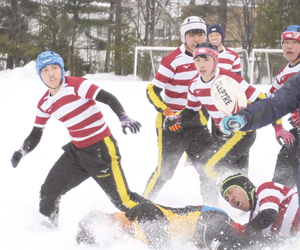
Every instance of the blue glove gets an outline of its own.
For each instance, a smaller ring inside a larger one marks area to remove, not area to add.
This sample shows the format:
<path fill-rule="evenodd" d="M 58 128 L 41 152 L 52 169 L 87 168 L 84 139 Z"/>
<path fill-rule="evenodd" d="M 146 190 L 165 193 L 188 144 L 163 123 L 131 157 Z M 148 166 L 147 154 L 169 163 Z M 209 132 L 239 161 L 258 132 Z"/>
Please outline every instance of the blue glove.
<path fill-rule="evenodd" d="M 122 130 L 124 134 L 127 134 L 126 129 L 127 128 L 129 128 L 131 132 L 132 133 L 134 134 L 140 131 L 141 124 L 138 122 L 130 118 L 126 115 L 124 115 L 119 118 L 119 119 L 121 123 Z"/>
<path fill-rule="evenodd" d="M 237 131 L 244 127 L 246 123 L 246 122 L 243 117 L 239 116 L 240 115 L 237 115 L 233 116 L 228 116 L 222 119 L 220 123 L 220 129 L 223 133 L 227 134 L 231 134 L 232 132 Z"/>
<path fill-rule="evenodd" d="M 11 159 L 11 163 L 14 168 L 16 168 L 23 156 L 23 153 L 22 155 L 21 150 L 17 150 L 19 151 L 15 151 Z"/>

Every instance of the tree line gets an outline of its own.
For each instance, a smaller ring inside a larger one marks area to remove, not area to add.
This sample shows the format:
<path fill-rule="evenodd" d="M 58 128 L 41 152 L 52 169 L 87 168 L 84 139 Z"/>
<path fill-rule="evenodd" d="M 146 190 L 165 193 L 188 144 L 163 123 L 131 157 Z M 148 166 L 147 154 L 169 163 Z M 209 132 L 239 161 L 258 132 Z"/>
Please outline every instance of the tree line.
<path fill-rule="evenodd" d="M 300 0 L 204 0 L 200 1 L 192 0 L 188 1 L 174 0 L 90 0 L 41 0 L 37 1 L 29 0 L 4 0 L 0 6 L 0 55 L 7 55 L 7 69 L 36 59 L 37 55 L 45 50 L 52 50 L 58 53 L 65 59 L 66 69 L 70 71 L 72 75 L 80 76 L 86 73 L 93 73 L 91 67 L 93 61 L 86 62 L 79 54 L 80 48 L 79 37 L 84 34 L 90 41 L 93 48 L 98 51 L 106 51 L 105 63 L 102 71 L 107 72 L 114 71 L 116 75 L 125 75 L 133 73 L 134 50 L 135 46 L 180 46 L 180 24 L 187 16 L 196 15 L 204 19 L 207 24 L 219 23 L 223 26 L 226 36 L 225 45 L 229 47 L 241 47 L 249 52 L 254 48 L 280 48 L 280 35 L 285 27 L 292 24 L 299 24 Z M 90 30 L 99 27 L 105 27 L 107 40 L 101 39 L 97 36 L 92 34 Z M 157 40 L 158 35 L 160 39 L 160 44 Z"/>

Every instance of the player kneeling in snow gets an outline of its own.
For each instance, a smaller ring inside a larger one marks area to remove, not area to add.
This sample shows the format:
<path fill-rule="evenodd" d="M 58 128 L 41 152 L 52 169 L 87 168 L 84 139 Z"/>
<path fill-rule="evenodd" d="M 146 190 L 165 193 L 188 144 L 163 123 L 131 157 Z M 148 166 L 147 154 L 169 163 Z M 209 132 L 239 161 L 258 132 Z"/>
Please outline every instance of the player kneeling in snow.
<path fill-rule="evenodd" d="M 231 223 L 235 222 L 228 216 L 226 212 L 217 208 L 202 205 L 196 206 L 188 206 L 181 208 L 175 208 L 167 207 L 148 202 L 144 202 L 137 205 L 126 212 L 118 212 L 110 215 L 106 215 L 99 211 L 93 211 L 80 221 L 79 228 L 76 239 L 79 244 L 91 244 L 101 246 L 108 243 L 108 238 L 120 238 L 120 233 L 131 235 L 145 243 L 151 248 L 158 249 L 170 249 L 174 241 L 182 243 L 192 242 L 200 248 L 208 248 L 212 250 L 249 249 L 255 246 L 259 247 L 270 246 L 273 244 L 279 244 L 280 239 L 266 238 L 260 236 L 243 237 L 239 237 Z"/>
<path fill-rule="evenodd" d="M 248 224 L 243 225 L 236 223 L 232 224 L 239 235 L 247 235 L 249 236 L 257 234 L 267 235 L 292 236 L 296 236 L 300 229 L 299 218 L 298 199 L 297 192 L 290 188 L 275 182 L 266 182 L 257 187 L 246 177 L 240 174 L 230 176 L 223 181 L 221 188 L 221 194 L 228 203 L 233 207 L 246 212 L 251 211 L 250 218 Z"/>

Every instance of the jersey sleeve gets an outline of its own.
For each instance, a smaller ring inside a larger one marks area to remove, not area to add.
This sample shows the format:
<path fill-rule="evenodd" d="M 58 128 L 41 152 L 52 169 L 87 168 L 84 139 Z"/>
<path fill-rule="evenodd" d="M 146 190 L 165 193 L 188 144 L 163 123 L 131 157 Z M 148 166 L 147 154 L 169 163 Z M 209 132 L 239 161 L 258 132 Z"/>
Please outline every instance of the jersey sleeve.
<path fill-rule="evenodd" d="M 35 128 L 36 127 L 42 128 L 46 126 L 47 121 L 49 120 L 51 116 L 50 114 L 43 111 L 42 110 L 39 106 L 39 104 L 36 111 L 36 116 L 34 124 Z"/>
<path fill-rule="evenodd" d="M 157 111 L 162 113 L 164 110 L 168 108 L 167 104 L 164 102 L 160 94 L 162 90 L 160 87 L 158 87 L 153 84 L 149 84 L 147 87 L 147 97 L 150 102 L 151 103 L 152 103 Z"/>
<path fill-rule="evenodd" d="M 273 95 L 247 107 L 247 108 L 240 111 L 236 114 L 243 116 L 246 121 L 246 125 L 240 130 L 243 131 L 254 130 L 265 126 L 277 120 L 290 112 L 292 112 L 299 108 L 300 104 L 300 90 L 299 86 L 300 78 L 300 73 L 297 73 L 287 80 L 283 86 L 283 87 L 276 91 L 275 91 Z"/>
<path fill-rule="evenodd" d="M 94 84 L 90 81 L 89 80 L 85 80 L 81 82 L 78 87 L 78 95 L 83 98 L 87 99 L 91 99 L 96 100 L 96 98 L 98 94 L 101 89 L 100 87 Z"/>

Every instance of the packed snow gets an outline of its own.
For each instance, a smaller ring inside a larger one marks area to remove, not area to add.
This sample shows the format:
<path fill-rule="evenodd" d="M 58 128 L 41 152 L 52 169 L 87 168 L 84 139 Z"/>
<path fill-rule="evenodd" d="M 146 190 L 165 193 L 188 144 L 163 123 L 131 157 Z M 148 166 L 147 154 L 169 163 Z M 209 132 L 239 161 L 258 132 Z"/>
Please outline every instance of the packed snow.
<path fill-rule="evenodd" d="M 0 159 L 1 167 L 0 188 L 1 192 L 0 235 L 0 249 L 11 250 L 29 249 L 34 250 L 73 249 L 118 250 L 149 249 L 146 245 L 131 237 L 120 235 L 111 228 L 103 228 L 103 242 L 98 246 L 77 245 L 75 238 L 79 221 L 88 213 L 93 210 L 99 210 L 105 213 L 111 213 L 117 211 L 100 187 L 93 180 L 89 179 L 62 197 L 60 209 L 59 229 L 49 229 L 40 224 L 45 219 L 39 213 L 39 195 L 40 187 L 52 166 L 62 153 L 61 147 L 69 141 L 68 132 L 62 124 L 54 119 L 50 119 L 45 130 L 41 141 L 35 150 L 23 158 L 16 169 L 12 167 L 10 159 L 14 151 L 19 149 L 25 139 L 31 131 L 35 117 L 35 110 L 38 101 L 47 89 L 40 80 L 35 71 L 35 62 L 31 62 L 23 67 L 0 72 L 0 103 L 2 120 L 1 125 L 2 138 Z M 134 135 L 130 134 L 124 135 L 121 130 L 120 123 L 117 117 L 109 107 L 99 102 L 99 104 L 115 138 L 117 139 L 122 157 L 122 164 L 130 189 L 135 192 L 142 193 L 147 181 L 157 164 L 157 147 L 155 125 L 156 111 L 146 98 L 146 86 L 150 83 L 139 80 L 134 80 L 132 76 L 122 77 L 104 73 L 84 76 L 96 84 L 115 95 L 123 105 L 129 116 L 139 121 L 143 125 L 140 133 Z M 172 180 L 167 183 L 155 201 L 160 204 L 168 206 L 179 207 L 190 205 L 202 204 L 200 193 L 198 176 L 193 166 L 184 166 L 185 156 L 184 154 Z M 275 134 L 271 125 L 257 131 L 257 139 L 251 149 L 249 177 L 257 186 L 263 182 L 271 180 L 280 147 L 275 138 Z M 219 207 L 225 210 L 236 220 L 241 223 L 246 223 L 249 214 L 233 209 L 220 196 Z M 175 247 L 176 250 L 191 249 L 198 249 L 192 245 L 182 245 L 178 243 Z M 266 93 L 270 85 L 258 85 L 257 88 Z M 286 116 L 283 121 L 285 128 L 290 129 Z M 287 249 L 300 249 L 300 242 L 298 246 L 290 247 Z"/>

